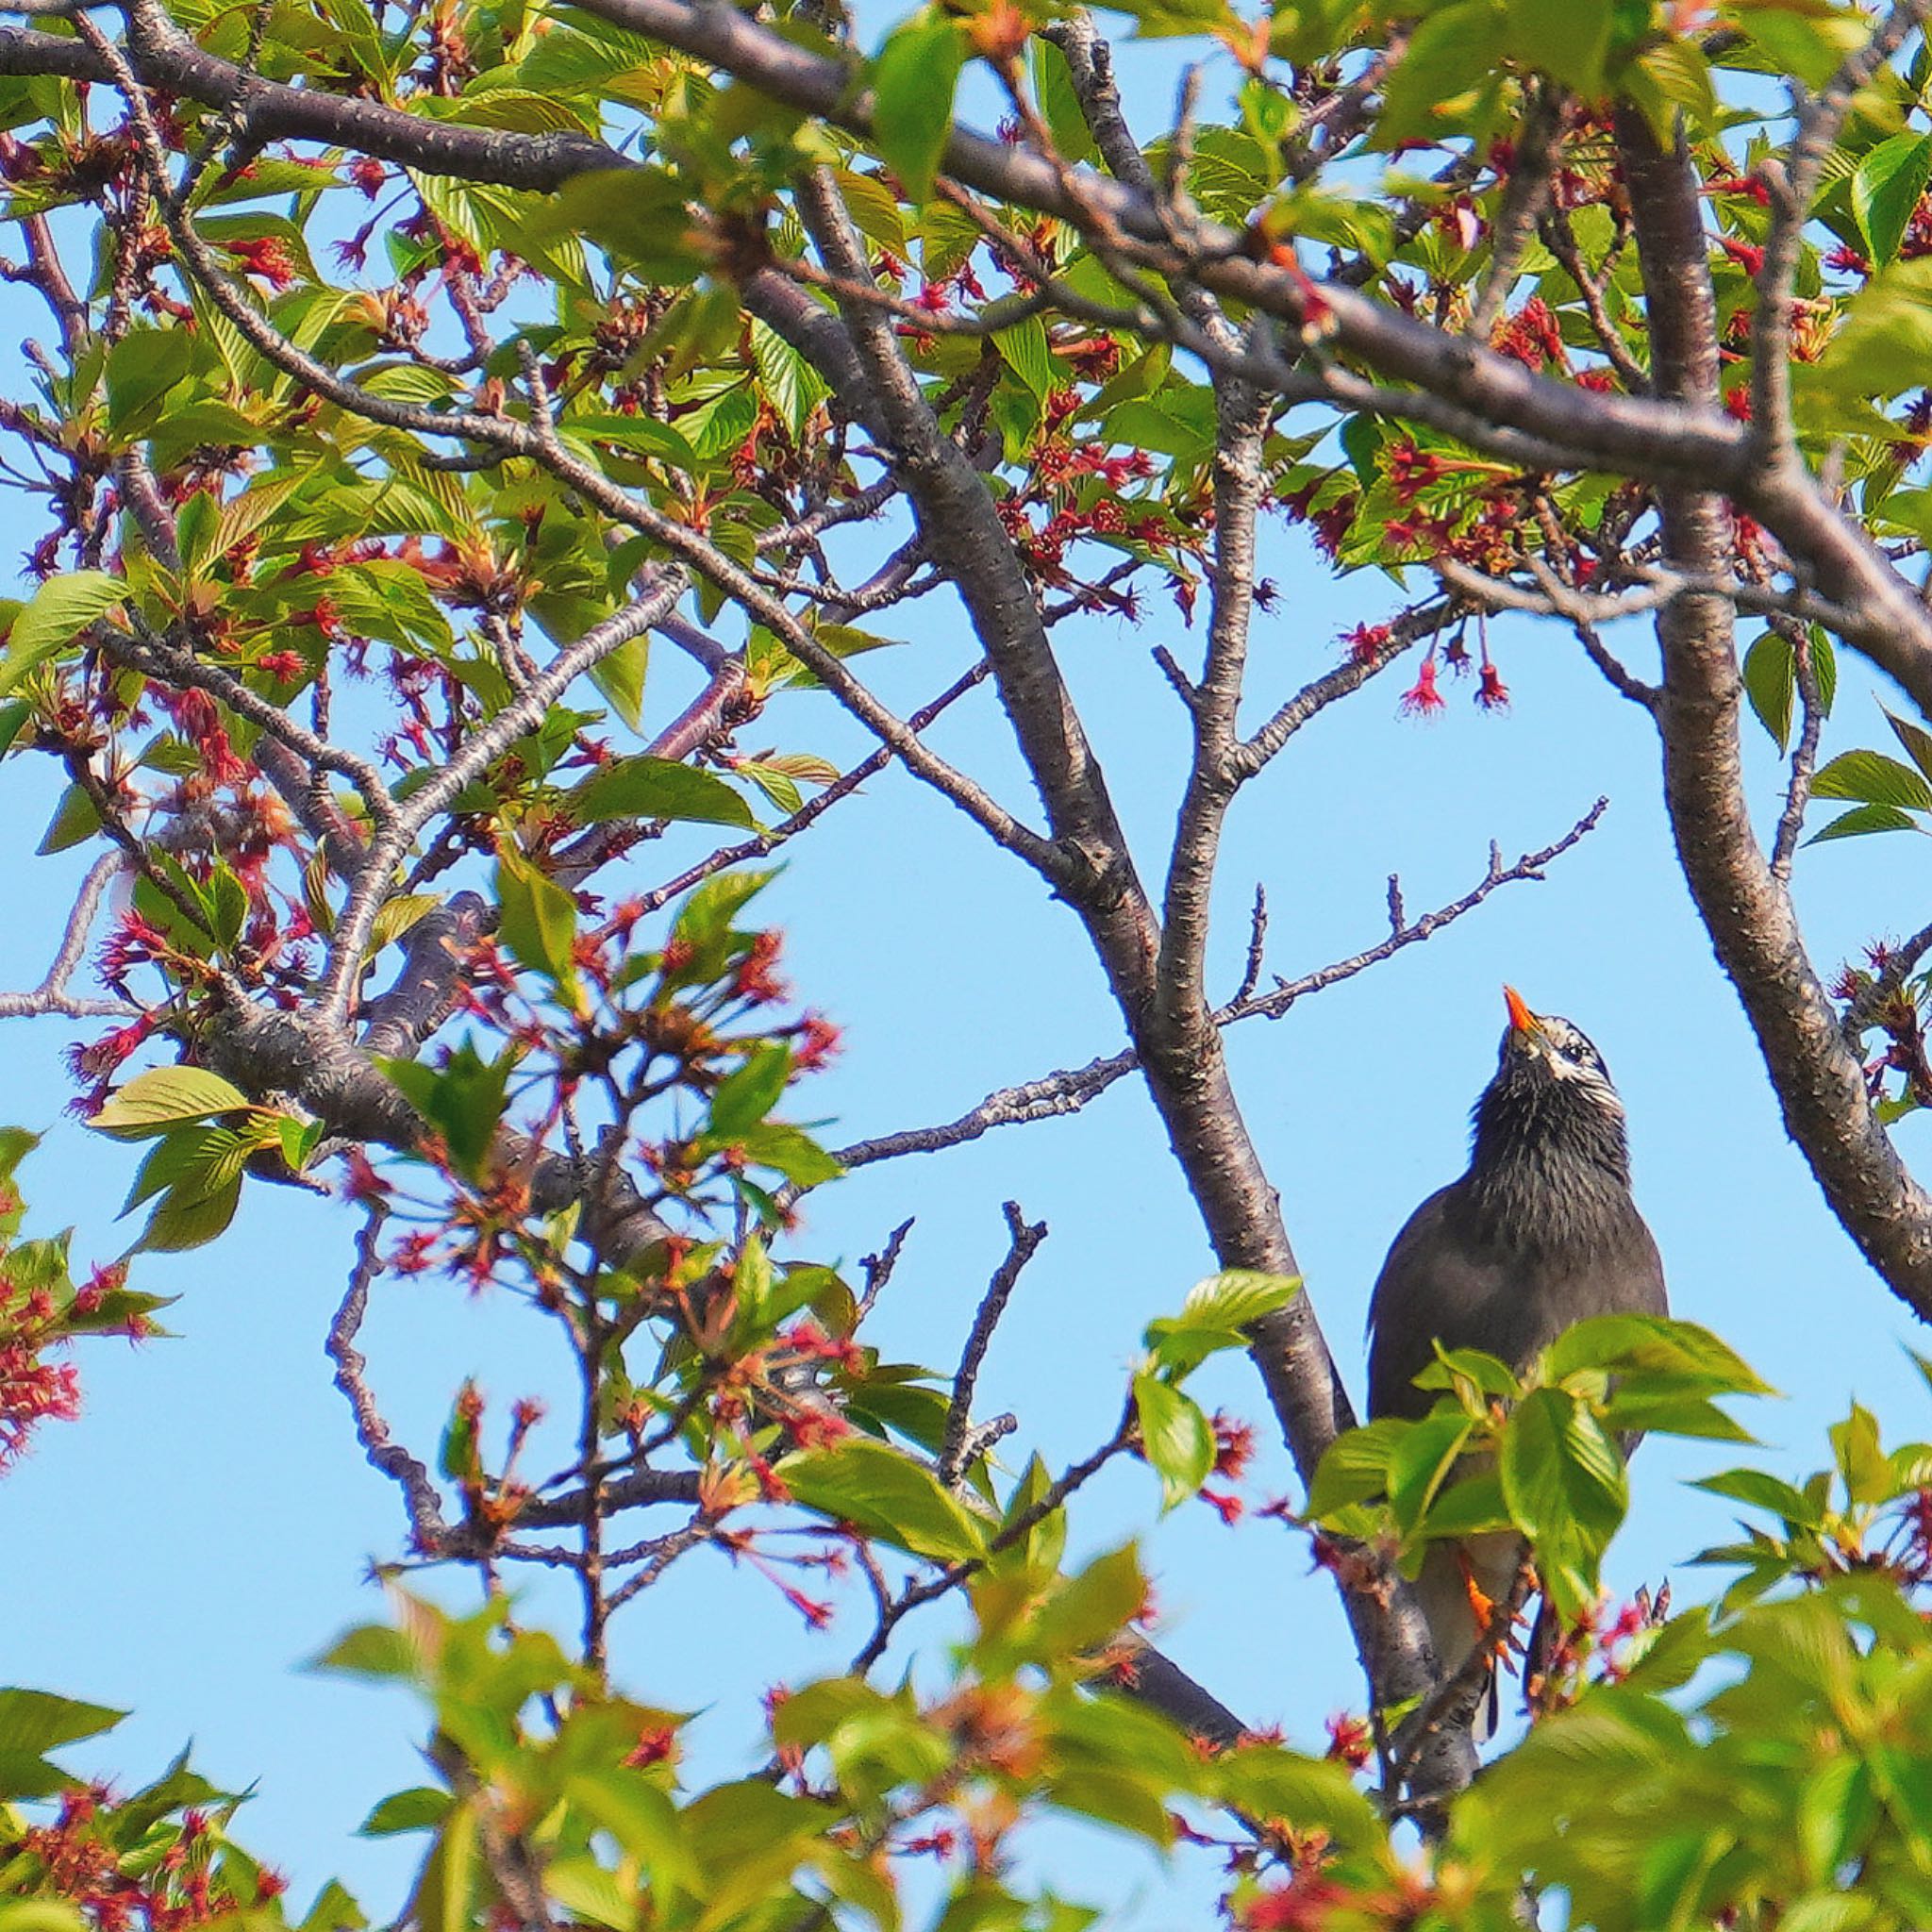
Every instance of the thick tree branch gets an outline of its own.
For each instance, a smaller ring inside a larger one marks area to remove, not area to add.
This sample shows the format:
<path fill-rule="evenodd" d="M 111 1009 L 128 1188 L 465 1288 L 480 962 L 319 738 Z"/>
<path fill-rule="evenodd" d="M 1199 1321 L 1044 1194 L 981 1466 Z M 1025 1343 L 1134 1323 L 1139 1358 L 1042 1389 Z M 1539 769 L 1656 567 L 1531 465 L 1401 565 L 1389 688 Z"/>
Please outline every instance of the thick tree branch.
<path fill-rule="evenodd" d="M 1823 172 L 1855 98 L 1932 10 L 1932 0 L 1902 0 L 1858 50 L 1849 57 L 1816 98 L 1802 107 L 1797 135 L 1783 160 L 1765 158 L 1756 171 L 1770 194 L 1772 219 L 1756 281 L 1757 303 L 1752 321 L 1752 433 L 1772 460 L 1795 462 L 1790 372 L 1794 284 L 1802 256 L 1803 235 Z"/>
<path fill-rule="evenodd" d="M 821 329 L 791 338 L 833 385 L 853 413 L 895 451 L 908 497 L 924 528 L 946 532 L 945 549 L 1059 849 L 1077 858 L 1082 874 L 1060 888 L 1088 930 L 1139 1056 L 1152 1096 L 1222 1265 L 1299 1274 L 1276 1196 L 1244 1124 L 1216 1028 L 1204 1028 L 1189 1052 L 1175 1052 L 1155 1022 L 1158 929 L 1097 766 L 1058 672 L 1031 591 L 980 475 L 935 422 L 885 320 L 870 303 L 848 306 L 842 341 Z M 1256 1325 L 1252 1351 L 1285 1438 L 1306 1480 L 1337 1433 L 1354 1424 L 1354 1413 L 1307 1295 Z M 1424 1691 L 1434 1669 L 1421 1616 L 1408 1592 L 1398 1588 L 1386 1594 L 1357 1590 L 1343 1597 L 1377 1702 L 1392 1706 Z M 827 177 L 818 175 L 799 191 L 808 227 L 833 273 L 856 283 L 865 258 Z M 1467 1742 L 1448 1740 L 1432 1760 L 1431 1776 L 1447 1789 L 1465 1783 L 1474 1764 Z M 848 342 L 866 380 L 855 386 Z"/>
<path fill-rule="evenodd" d="M 1265 398 L 1243 385 L 1224 381 L 1216 384 L 1217 432 L 1213 469 L 1214 544 L 1206 669 L 1188 707 L 1194 748 L 1169 862 L 1149 1033 L 1160 1051 L 1175 1056 L 1193 1055 L 1209 1025 L 1204 980 L 1211 891 L 1225 815 L 1242 777 L 1237 724 L 1244 679 L 1257 566 L 1256 520 L 1264 486 L 1262 449 L 1271 412 Z"/>
<path fill-rule="evenodd" d="M 1666 675 L 1657 716 L 1663 747 L 1666 802 L 1683 871 L 1720 961 L 1743 1003 L 1790 1130 L 1840 1221 L 1887 1283 L 1923 1318 L 1932 1320 L 1932 1200 L 1910 1175 L 1874 1112 L 1859 1062 L 1842 1036 L 1835 1010 L 1810 962 L 1791 902 L 1757 843 L 1743 781 L 1739 729 L 1741 685 L 1734 649 L 1731 604 L 1719 594 L 1687 592 L 1667 603 L 1657 619 Z M 1616 128 L 1631 196 L 1651 314 L 1654 368 L 1660 394 L 1703 400 L 1716 393 L 1718 363 L 1714 301 L 1707 270 L 1697 183 L 1685 152 L 1661 152 L 1640 115 L 1621 111 Z M 1726 567 L 1731 530 L 1722 503 L 1705 491 L 1666 491 L 1660 498 L 1666 564 L 1698 575 L 1715 575 Z"/>

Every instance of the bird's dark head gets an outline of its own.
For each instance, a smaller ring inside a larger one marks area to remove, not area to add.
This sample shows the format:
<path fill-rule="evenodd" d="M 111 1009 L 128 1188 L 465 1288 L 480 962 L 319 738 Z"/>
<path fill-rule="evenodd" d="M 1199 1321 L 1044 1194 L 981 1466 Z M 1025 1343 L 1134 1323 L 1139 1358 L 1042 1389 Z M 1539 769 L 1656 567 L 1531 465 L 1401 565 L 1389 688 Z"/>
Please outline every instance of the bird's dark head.
<path fill-rule="evenodd" d="M 1473 1170 L 1476 1172 L 1526 1162 L 1550 1171 L 1570 1170 L 1580 1179 L 1605 1172 L 1627 1187 L 1629 1170 L 1624 1108 L 1599 1053 L 1587 1036 L 1567 1018 L 1534 1013 L 1513 988 L 1505 988 L 1510 1023 L 1502 1041 L 1497 1073 L 1475 1105 Z"/>

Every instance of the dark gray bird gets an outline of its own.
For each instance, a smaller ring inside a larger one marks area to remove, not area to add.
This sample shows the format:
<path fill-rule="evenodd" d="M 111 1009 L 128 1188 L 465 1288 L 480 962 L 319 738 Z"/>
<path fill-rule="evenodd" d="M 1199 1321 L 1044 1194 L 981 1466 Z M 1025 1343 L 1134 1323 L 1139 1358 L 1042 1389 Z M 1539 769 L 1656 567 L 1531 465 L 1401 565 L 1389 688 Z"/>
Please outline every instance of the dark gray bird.
<path fill-rule="evenodd" d="M 1437 1396 L 1413 1380 L 1436 1359 L 1433 1344 L 1485 1351 L 1519 1369 L 1578 1320 L 1607 1312 L 1669 1312 L 1658 1250 L 1631 1196 L 1624 1110 L 1592 1042 L 1567 1019 L 1533 1013 L 1513 988 L 1505 988 L 1509 1018 L 1495 1075 L 1475 1104 L 1469 1171 L 1422 1203 L 1397 1236 L 1375 1284 L 1370 1308 L 1369 1408 L 1372 1417 L 1421 1417 Z M 1506 1534 L 1431 1547 L 1417 1586 L 1441 1670 L 1453 1674 L 1477 1644 L 1481 1606 L 1507 1592 L 1518 1558 L 1517 1539 Z"/>

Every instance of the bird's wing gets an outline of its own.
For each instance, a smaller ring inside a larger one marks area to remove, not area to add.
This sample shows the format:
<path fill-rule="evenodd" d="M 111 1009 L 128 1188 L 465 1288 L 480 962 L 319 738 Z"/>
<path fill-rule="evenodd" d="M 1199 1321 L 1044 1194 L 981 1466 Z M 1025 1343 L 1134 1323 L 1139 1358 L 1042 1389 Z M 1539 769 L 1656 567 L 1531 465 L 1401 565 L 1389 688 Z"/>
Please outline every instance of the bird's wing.
<path fill-rule="evenodd" d="M 1473 1254 L 1457 1234 L 1445 1211 L 1455 1188 L 1452 1184 L 1425 1199 L 1396 1236 L 1375 1284 L 1370 1304 L 1369 1415 L 1420 1417 L 1431 1407 L 1435 1396 L 1414 1387 L 1414 1378 L 1435 1359 L 1433 1341 L 1437 1335 L 1456 1336 L 1483 1307 L 1492 1304 L 1507 1286 L 1497 1263 Z"/>
<path fill-rule="evenodd" d="M 1459 1182 L 1424 1200 L 1397 1236 L 1377 1279 L 1370 1307 L 1369 1414 L 1416 1418 L 1426 1413 L 1434 1398 L 1412 1382 L 1435 1358 L 1433 1343 L 1480 1349 L 1520 1369 L 1574 1323 L 1601 1313 L 1669 1313 L 1661 1259 L 1650 1232 L 1632 1205 L 1609 1225 L 1597 1248 L 1573 1257 L 1513 1257 L 1467 1236 L 1453 1208 Z"/>

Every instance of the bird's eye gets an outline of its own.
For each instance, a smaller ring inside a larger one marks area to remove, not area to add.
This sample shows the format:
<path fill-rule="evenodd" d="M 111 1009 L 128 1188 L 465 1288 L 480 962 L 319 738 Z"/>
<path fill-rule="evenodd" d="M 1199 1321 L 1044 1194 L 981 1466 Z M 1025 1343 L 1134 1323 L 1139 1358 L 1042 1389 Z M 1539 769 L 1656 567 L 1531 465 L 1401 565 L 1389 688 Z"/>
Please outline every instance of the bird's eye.
<path fill-rule="evenodd" d="M 1604 1062 L 1590 1040 L 1574 1026 L 1567 1024 L 1550 1027 L 1551 1041 L 1561 1058 L 1574 1066 L 1602 1077 L 1607 1077 Z"/>

